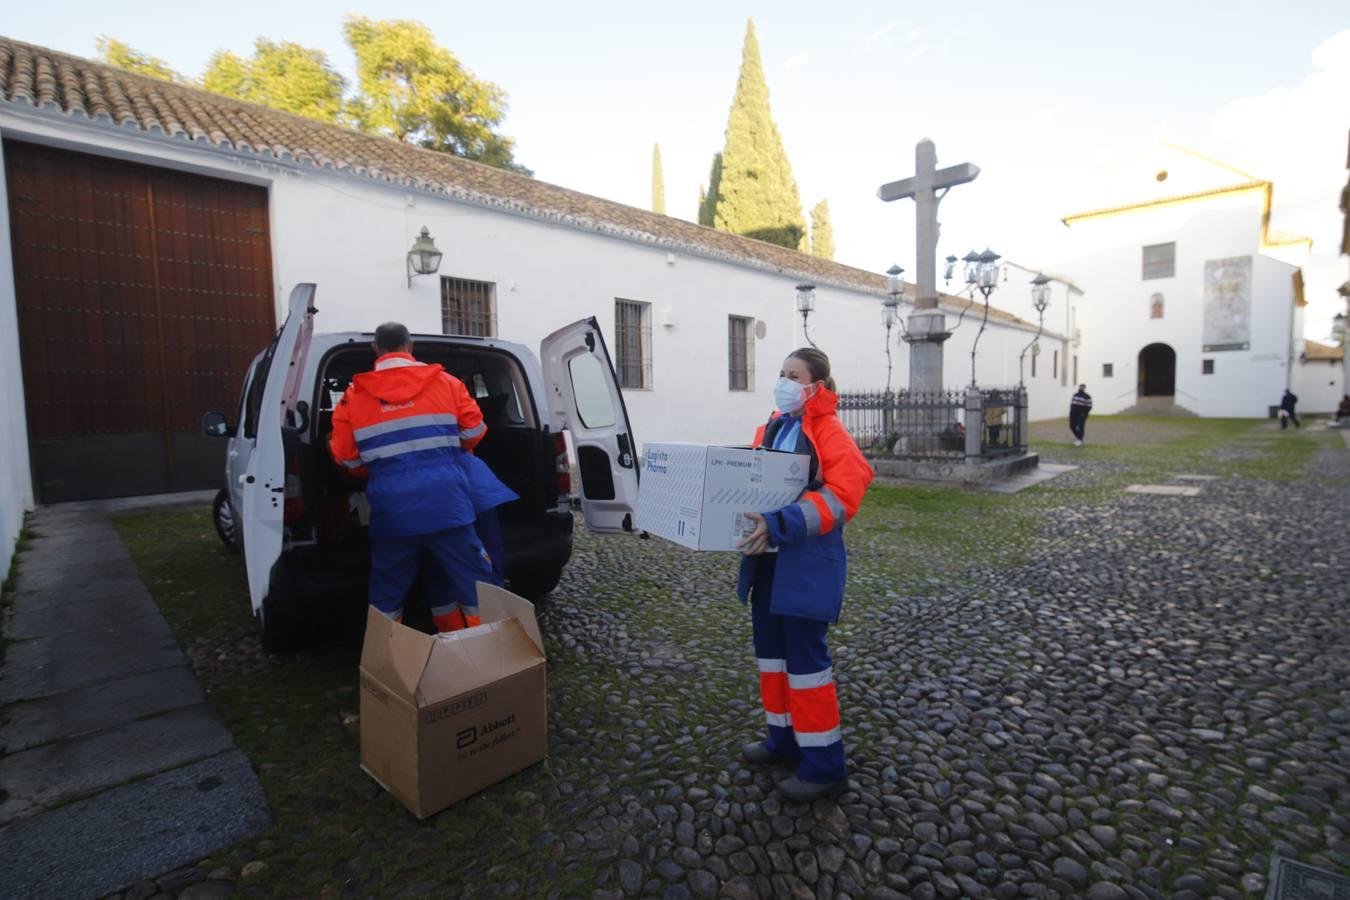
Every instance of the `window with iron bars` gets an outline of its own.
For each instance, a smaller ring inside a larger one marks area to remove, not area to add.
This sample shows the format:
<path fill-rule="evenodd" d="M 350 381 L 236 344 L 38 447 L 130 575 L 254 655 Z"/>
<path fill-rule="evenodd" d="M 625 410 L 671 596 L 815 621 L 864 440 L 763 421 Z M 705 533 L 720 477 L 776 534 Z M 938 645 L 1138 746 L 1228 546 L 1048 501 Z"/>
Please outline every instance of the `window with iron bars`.
<path fill-rule="evenodd" d="M 650 389 L 652 385 L 651 362 L 651 303 L 616 298 L 615 305 L 615 362 L 620 388 Z"/>
<path fill-rule="evenodd" d="M 485 337 L 496 337 L 495 283 L 441 276 L 442 325 L 444 334 Z"/>
<path fill-rule="evenodd" d="M 729 391 L 754 391 L 754 371 L 753 318 L 732 315 L 728 320 L 728 357 Z"/>
<path fill-rule="evenodd" d="M 1142 280 L 1148 280 L 1175 277 L 1175 256 L 1176 246 L 1175 242 L 1144 246 L 1142 252 Z"/>

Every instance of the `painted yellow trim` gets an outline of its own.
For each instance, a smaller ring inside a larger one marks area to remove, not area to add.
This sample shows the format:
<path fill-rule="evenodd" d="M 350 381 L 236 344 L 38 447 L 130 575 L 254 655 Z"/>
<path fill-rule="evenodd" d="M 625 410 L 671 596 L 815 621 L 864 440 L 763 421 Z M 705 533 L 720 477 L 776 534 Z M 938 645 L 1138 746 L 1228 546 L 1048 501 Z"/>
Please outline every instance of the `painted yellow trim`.
<path fill-rule="evenodd" d="M 1260 248 L 1264 250 L 1274 247 L 1305 244 L 1310 248 L 1314 245 L 1310 237 L 1298 236 L 1274 240 L 1270 236 L 1270 221 L 1273 196 L 1273 184 L 1268 181 L 1257 180 L 1253 182 L 1188 194 L 1179 195 L 1133 204 L 1090 211 L 1069 215 L 1061 220 L 1064 225 L 1070 226 L 1076 222 L 1121 215 L 1149 209 L 1181 205 L 1258 191 L 1263 192 Z M 1214 162 L 1225 168 L 1233 168 Z"/>
<path fill-rule="evenodd" d="M 1071 225 L 1075 222 L 1091 219 L 1110 217 L 1146 209 L 1179 205 L 1221 197 L 1235 195 L 1269 189 L 1269 182 L 1256 181 L 1253 182 L 1200 192 L 1173 196 L 1150 201 L 1077 213 L 1064 217 L 1061 221 L 1066 225 Z"/>

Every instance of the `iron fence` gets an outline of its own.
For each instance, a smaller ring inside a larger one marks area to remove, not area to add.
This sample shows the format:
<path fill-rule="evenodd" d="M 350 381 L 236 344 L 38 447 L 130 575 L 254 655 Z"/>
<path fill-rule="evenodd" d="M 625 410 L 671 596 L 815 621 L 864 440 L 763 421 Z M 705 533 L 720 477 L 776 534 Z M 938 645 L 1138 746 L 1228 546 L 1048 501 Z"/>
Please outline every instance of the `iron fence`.
<path fill-rule="evenodd" d="M 967 454 L 967 432 L 973 428 L 978 429 L 979 456 L 983 458 L 1021 452 L 1026 448 L 1025 404 L 1022 388 L 980 388 L 978 407 L 967 408 L 967 399 L 973 399 L 966 388 L 933 392 L 891 391 L 846 391 L 839 394 L 839 417 L 860 448 L 870 456 L 918 458 L 965 458 Z"/>
<path fill-rule="evenodd" d="M 1023 389 L 1019 387 L 1004 389 L 983 389 L 980 396 L 981 448 L 981 458 L 1022 452 L 1026 450 L 1025 424 L 1021 415 L 1023 408 L 1022 399 Z"/>

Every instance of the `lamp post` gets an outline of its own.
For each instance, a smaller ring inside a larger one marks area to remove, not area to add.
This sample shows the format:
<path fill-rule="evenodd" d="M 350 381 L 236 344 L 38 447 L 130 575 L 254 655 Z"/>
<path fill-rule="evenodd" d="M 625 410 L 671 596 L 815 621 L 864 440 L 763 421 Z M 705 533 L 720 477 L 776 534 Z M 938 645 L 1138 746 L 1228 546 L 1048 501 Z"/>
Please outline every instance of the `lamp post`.
<path fill-rule="evenodd" d="M 904 269 L 897 265 L 893 265 L 886 273 L 887 296 L 883 301 L 883 322 L 886 332 L 886 344 L 887 370 L 886 393 L 888 398 L 890 394 L 892 378 L 892 351 L 890 341 L 891 331 L 898 318 L 898 308 L 903 291 L 904 283 L 902 276 Z"/>
<path fill-rule="evenodd" d="M 442 251 L 437 248 L 426 226 L 423 226 L 418 237 L 407 255 L 407 273 L 408 287 L 410 288 L 412 278 L 418 275 L 425 275 L 434 274 L 439 268 L 443 255 Z"/>
<path fill-rule="evenodd" d="M 967 285 L 979 290 L 984 298 L 984 314 L 979 331 L 973 343 L 971 354 L 972 375 L 971 386 L 976 386 L 976 354 L 979 341 L 986 328 L 989 311 L 989 297 L 997 287 L 1000 255 L 987 248 L 983 253 L 969 252 L 964 259 L 965 265 L 965 278 Z"/>
<path fill-rule="evenodd" d="M 816 345 L 809 336 L 808 325 L 808 317 L 815 308 L 815 285 L 808 283 L 803 283 L 796 286 L 796 296 L 797 308 L 802 317 L 804 337 L 813 349 Z"/>
<path fill-rule="evenodd" d="M 944 261 L 944 282 L 949 287 L 954 274 L 955 264 L 960 260 L 954 255 L 948 255 Z"/>
<path fill-rule="evenodd" d="M 1034 338 L 1023 350 L 1019 356 L 1019 386 L 1024 386 L 1023 369 L 1024 359 L 1027 352 L 1034 346 L 1038 346 L 1039 338 L 1043 332 L 1043 324 L 1044 314 L 1049 304 L 1051 291 L 1050 286 L 1051 279 L 1042 273 L 1038 274 L 1031 282 L 1031 289 L 1033 305 L 1038 313 L 1038 329 Z"/>

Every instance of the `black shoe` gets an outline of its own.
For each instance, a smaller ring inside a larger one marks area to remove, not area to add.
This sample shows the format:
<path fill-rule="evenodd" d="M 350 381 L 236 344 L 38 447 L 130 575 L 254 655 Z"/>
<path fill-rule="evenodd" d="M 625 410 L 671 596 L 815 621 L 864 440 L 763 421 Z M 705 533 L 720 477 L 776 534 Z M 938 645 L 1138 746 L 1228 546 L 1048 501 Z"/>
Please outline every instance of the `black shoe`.
<path fill-rule="evenodd" d="M 789 800 L 808 803 L 824 797 L 837 795 L 847 789 L 848 783 L 847 778 L 828 783 L 818 783 L 805 781 L 794 775 L 786 780 L 779 782 L 777 786 L 780 793 Z"/>
<path fill-rule="evenodd" d="M 766 765 L 778 762 L 780 758 L 775 754 L 762 742 L 754 742 L 742 746 L 741 750 L 742 756 L 747 762 L 758 765 Z"/>

